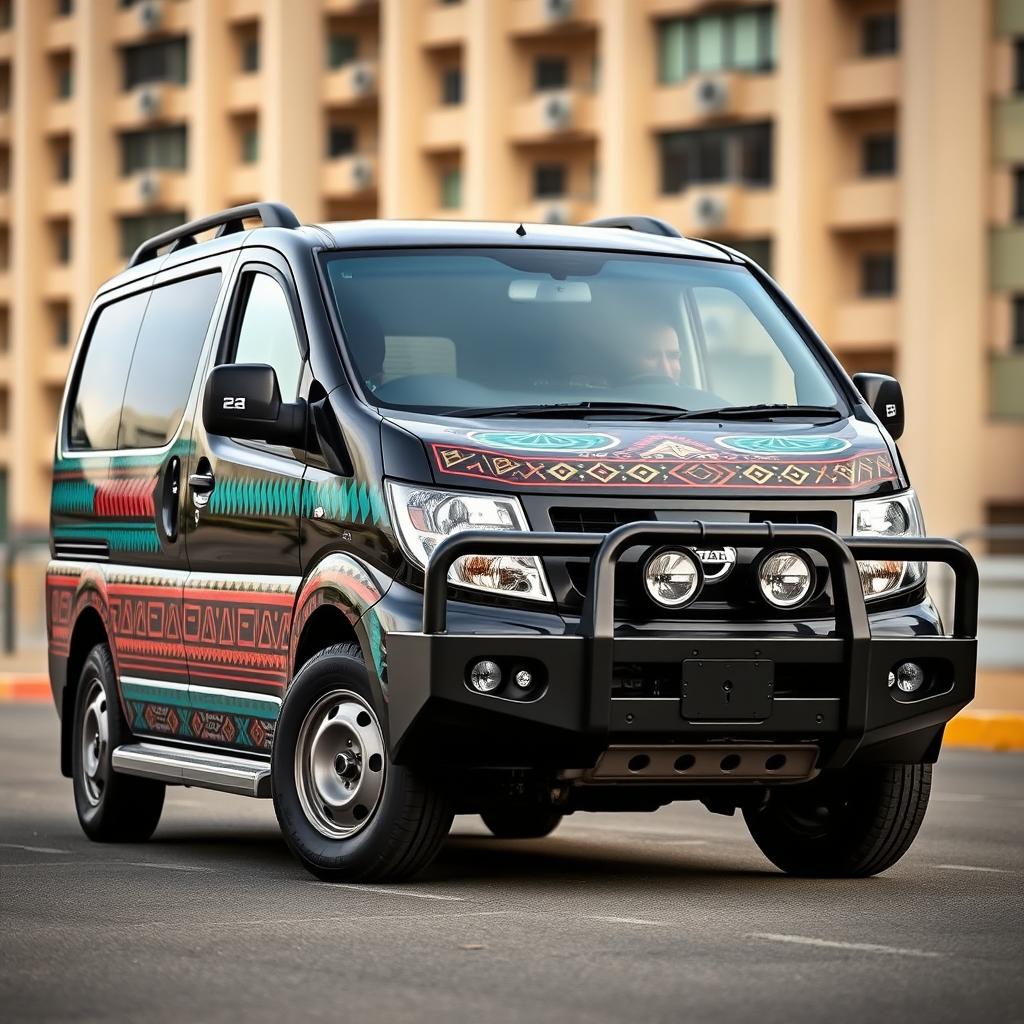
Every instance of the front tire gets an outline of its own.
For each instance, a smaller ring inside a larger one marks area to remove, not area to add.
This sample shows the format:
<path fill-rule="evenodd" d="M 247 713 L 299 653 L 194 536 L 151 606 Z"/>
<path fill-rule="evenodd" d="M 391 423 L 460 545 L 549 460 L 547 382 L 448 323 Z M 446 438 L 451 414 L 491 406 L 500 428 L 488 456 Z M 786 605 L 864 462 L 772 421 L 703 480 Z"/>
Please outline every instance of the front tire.
<path fill-rule="evenodd" d="M 806 877 L 866 877 L 882 872 L 896 863 L 910 847 L 922 824 L 930 793 L 932 769 L 930 763 L 851 769 L 801 785 L 781 787 L 771 790 L 764 805 L 744 809 L 745 819 L 754 841 L 769 860 L 786 873 Z"/>
<path fill-rule="evenodd" d="M 142 842 L 150 838 L 158 824 L 164 803 L 165 784 L 114 772 L 111 762 L 112 751 L 130 740 L 130 734 L 119 705 L 116 688 L 116 676 L 110 651 L 105 643 L 93 648 L 85 662 L 77 686 L 72 741 L 72 775 L 76 809 L 82 829 L 90 839 L 100 842 Z"/>
<path fill-rule="evenodd" d="M 390 763 L 382 720 L 383 709 L 374 699 L 358 644 L 334 645 L 311 658 L 298 673 L 284 701 L 276 730 L 272 758 L 272 780 L 275 811 L 286 842 L 297 859 L 315 876 L 328 881 L 385 881 L 411 876 L 428 865 L 438 853 L 454 818 L 447 795 L 435 782 L 408 767 Z"/>

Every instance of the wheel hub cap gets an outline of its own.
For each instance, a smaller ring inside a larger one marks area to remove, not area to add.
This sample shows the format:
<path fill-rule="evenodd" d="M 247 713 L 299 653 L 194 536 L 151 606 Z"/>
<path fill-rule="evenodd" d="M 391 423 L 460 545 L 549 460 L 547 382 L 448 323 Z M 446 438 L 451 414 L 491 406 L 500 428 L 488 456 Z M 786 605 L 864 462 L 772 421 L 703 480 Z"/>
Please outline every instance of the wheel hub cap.
<path fill-rule="evenodd" d="M 301 805 L 308 819 L 320 833 L 330 838 L 346 838 L 360 831 L 370 820 L 380 801 L 385 777 L 385 751 L 382 733 L 374 712 L 362 698 L 348 691 L 335 691 L 320 699 L 309 711 L 301 727 L 295 752 L 295 782 Z"/>
<path fill-rule="evenodd" d="M 109 739 L 109 727 L 106 696 L 98 680 L 94 680 L 89 684 L 82 724 L 82 770 L 85 794 L 90 803 L 94 805 L 98 804 L 102 796 L 106 781 L 106 757 Z"/>

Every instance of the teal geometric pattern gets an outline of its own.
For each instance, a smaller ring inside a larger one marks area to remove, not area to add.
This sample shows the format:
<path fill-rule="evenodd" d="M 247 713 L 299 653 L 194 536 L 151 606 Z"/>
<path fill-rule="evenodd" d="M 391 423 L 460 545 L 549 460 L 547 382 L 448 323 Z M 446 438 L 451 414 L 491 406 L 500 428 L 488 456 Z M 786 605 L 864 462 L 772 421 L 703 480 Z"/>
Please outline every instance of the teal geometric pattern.
<path fill-rule="evenodd" d="M 384 525 L 388 523 L 386 505 L 379 489 L 354 480 L 303 481 L 284 477 L 261 477 L 257 478 L 221 478 L 210 496 L 209 507 L 214 514 L 259 517 L 270 516 L 312 518 L 314 508 L 323 508 L 325 518 L 334 522 Z"/>
<path fill-rule="evenodd" d="M 378 678 L 383 679 L 385 665 L 384 662 L 383 633 L 380 621 L 375 609 L 371 607 L 364 615 L 362 620 L 366 628 L 372 656 Z"/>
<path fill-rule="evenodd" d="M 52 511 L 58 513 L 91 513 L 93 509 L 94 496 L 97 489 L 95 484 L 85 480 L 75 479 L 57 480 L 53 483 L 51 506 Z"/>
<path fill-rule="evenodd" d="M 54 530 L 55 539 L 85 539 L 106 541 L 112 550 L 133 552 L 152 553 L 160 551 L 160 543 L 155 525 L 139 525 L 111 522 L 83 525 L 58 526 Z"/>

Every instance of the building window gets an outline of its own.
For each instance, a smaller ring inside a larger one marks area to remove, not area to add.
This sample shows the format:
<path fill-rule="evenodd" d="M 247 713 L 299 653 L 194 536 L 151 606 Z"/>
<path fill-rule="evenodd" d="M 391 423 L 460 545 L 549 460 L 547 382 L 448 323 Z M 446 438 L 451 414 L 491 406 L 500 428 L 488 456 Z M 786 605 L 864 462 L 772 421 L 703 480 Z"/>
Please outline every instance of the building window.
<path fill-rule="evenodd" d="M 150 130 L 124 133 L 120 134 L 121 173 L 125 176 L 152 169 L 183 170 L 187 168 L 187 126 L 180 125 Z"/>
<path fill-rule="evenodd" d="M 742 125 L 720 129 L 665 133 L 660 136 L 661 189 L 664 194 L 678 193 L 691 185 L 734 181 L 751 186 L 769 185 L 772 180 L 772 124 Z"/>
<path fill-rule="evenodd" d="M 0 193 L 5 193 L 9 191 L 10 187 L 10 173 L 11 165 L 10 148 L 5 145 L 0 146 Z"/>
<path fill-rule="evenodd" d="M 141 85 L 154 82 L 169 82 L 183 84 L 188 82 L 188 37 L 182 37 L 123 47 L 122 52 L 123 86 L 126 91 Z"/>
<path fill-rule="evenodd" d="M 862 141 L 862 175 L 867 176 L 890 176 L 896 173 L 896 139 L 893 133 L 866 135 Z"/>
<path fill-rule="evenodd" d="M 1024 294 L 1013 295 L 1012 302 L 1012 323 L 1011 346 L 1017 352 L 1024 351 Z"/>
<path fill-rule="evenodd" d="M 55 261 L 60 265 L 68 265 L 71 261 L 72 255 L 70 222 L 66 219 L 53 220 L 51 229 Z"/>
<path fill-rule="evenodd" d="M 341 68 L 355 61 L 358 57 L 358 37 L 345 33 L 332 32 L 328 35 L 327 46 L 327 64 L 329 69 L 336 69 Z"/>
<path fill-rule="evenodd" d="M 254 124 L 243 125 L 241 132 L 241 146 L 240 158 L 243 164 L 253 164 L 259 161 L 260 138 L 258 125 Z"/>
<path fill-rule="evenodd" d="M 54 170 L 55 180 L 59 182 L 67 182 L 71 180 L 72 174 L 72 145 L 70 136 L 64 135 L 53 138 L 50 144 L 54 162 Z"/>
<path fill-rule="evenodd" d="M 679 82 L 694 73 L 727 70 L 758 72 L 771 69 L 776 63 L 775 11 L 773 6 L 732 11 L 720 11 L 692 17 L 663 20 L 658 23 L 658 66 L 659 80 L 667 84 Z"/>
<path fill-rule="evenodd" d="M 337 158 L 349 155 L 355 152 L 357 147 L 357 140 L 356 131 L 352 126 L 344 125 L 328 125 L 327 154 L 329 158 Z"/>
<path fill-rule="evenodd" d="M 51 57 L 51 64 L 54 82 L 55 94 L 58 99 L 69 99 L 73 94 L 74 87 L 73 74 L 73 58 L 71 52 L 62 52 Z"/>
<path fill-rule="evenodd" d="M 563 57 L 547 56 L 537 57 L 534 63 L 534 91 L 556 90 L 568 87 L 569 82 L 569 72 L 567 60 Z"/>
<path fill-rule="evenodd" d="M 55 12 L 58 17 L 64 17 L 72 15 L 74 11 L 74 0 L 56 0 L 55 5 Z"/>
<path fill-rule="evenodd" d="M 0 271 L 4 271 L 8 269 L 10 265 L 10 228 L 3 224 L 0 228 Z"/>
<path fill-rule="evenodd" d="M 6 30 L 11 28 L 13 24 L 13 0 L 0 0 L 0 30 Z"/>
<path fill-rule="evenodd" d="M 441 105 L 460 105 L 463 101 L 463 78 L 462 67 L 454 66 L 443 69 L 441 75 Z"/>
<path fill-rule="evenodd" d="M 538 164 L 534 166 L 533 185 L 533 196 L 539 199 L 561 197 L 565 196 L 567 179 L 566 168 L 564 164 Z"/>
<path fill-rule="evenodd" d="M 457 167 L 444 169 L 441 175 L 441 209 L 460 209 L 462 204 L 462 176 L 461 169 Z"/>
<path fill-rule="evenodd" d="M 895 294 L 896 286 L 896 279 L 895 258 L 892 252 L 865 253 L 861 258 L 861 296 L 872 298 L 890 297 Z"/>
<path fill-rule="evenodd" d="M 66 348 L 70 341 L 71 332 L 69 307 L 66 301 L 61 300 L 50 303 L 50 317 L 52 328 L 52 338 L 55 345 L 60 348 Z"/>
<path fill-rule="evenodd" d="M 239 57 L 239 68 L 244 73 L 257 73 L 260 68 L 260 44 L 259 25 L 256 21 L 236 27 L 235 34 Z"/>
<path fill-rule="evenodd" d="M 1024 94 L 1024 37 L 1020 37 L 1014 40 L 1014 58 L 1013 87 L 1015 94 Z"/>
<path fill-rule="evenodd" d="M 156 235 L 177 227 L 184 223 L 186 219 L 185 210 L 177 211 L 120 217 L 119 222 L 120 250 L 121 258 L 128 259 L 143 242 Z"/>
<path fill-rule="evenodd" d="M 899 41 L 898 18 L 896 12 L 888 12 L 869 15 L 864 18 L 861 25 L 861 51 L 864 56 L 877 56 L 896 54 L 899 48 Z"/>

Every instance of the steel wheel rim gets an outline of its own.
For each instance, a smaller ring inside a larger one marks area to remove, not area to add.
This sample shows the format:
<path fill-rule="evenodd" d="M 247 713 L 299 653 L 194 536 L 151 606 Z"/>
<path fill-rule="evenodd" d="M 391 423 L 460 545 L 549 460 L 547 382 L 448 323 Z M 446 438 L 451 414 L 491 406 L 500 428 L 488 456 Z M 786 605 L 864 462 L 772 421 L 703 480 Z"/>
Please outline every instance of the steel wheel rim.
<path fill-rule="evenodd" d="M 105 789 L 107 778 L 107 756 L 109 744 L 109 726 L 106 694 L 99 680 L 95 678 L 89 682 L 82 724 L 81 763 L 84 793 L 92 806 L 98 805 Z"/>
<path fill-rule="evenodd" d="M 323 836 L 333 839 L 345 839 L 357 834 L 372 820 L 383 793 L 387 761 L 383 737 L 378 720 L 372 709 L 361 697 L 351 691 L 335 690 L 320 698 L 307 713 L 299 732 L 295 753 L 294 770 L 296 788 L 302 808 L 308 820 Z"/>

